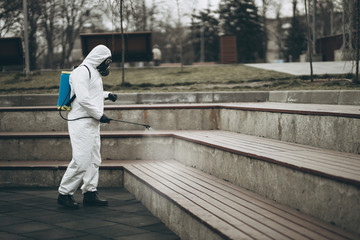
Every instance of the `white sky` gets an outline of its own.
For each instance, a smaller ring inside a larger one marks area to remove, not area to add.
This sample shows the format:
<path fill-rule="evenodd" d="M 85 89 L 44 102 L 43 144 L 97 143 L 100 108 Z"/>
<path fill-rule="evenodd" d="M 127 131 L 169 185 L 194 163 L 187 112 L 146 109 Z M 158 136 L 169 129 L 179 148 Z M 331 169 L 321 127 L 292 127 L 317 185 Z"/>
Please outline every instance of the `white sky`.
<path fill-rule="evenodd" d="M 221 0 L 150 0 L 146 0 L 147 7 L 151 7 L 153 3 L 156 6 L 158 13 L 164 15 L 158 15 L 165 17 L 168 12 L 170 12 L 174 22 L 176 22 L 178 14 L 177 11 L 177 1 L 178 1 L 180 8 L 180 13 L 182 17 L 182 21 L 185 25 L 190 22 L 190 16 L 194 8 L 198 10 L 206 9 L 210 5 L 212 10 L 218 9 L 219 4 Z M 287 17 L 292 16 L 292 0 L 269 0 L 273 3 L 281 4 L 281 17 Z M 274 4 L 271 4 L 268 9 L 268 18 L 276 18 Z M 304 0 L 298 0 L 298 9 L 300 13 L 304 13 Z M 262 0 L 255 0 L 257 5 L 261 11 L 262 4 Z M 107 27 L 111 30 L 112 25 Z M 110 22 L 106 20 L 107 24 Z"/>
<path fill-rule="evenodd" d="M 281 10 L 282 16 L 292 16 L 292 0 L 272 0 L 272 2 L 279 3 L 282 5 Z M 219 4 L 220 0 L 197 0 L 198 4 L 197 4 L 199 9 L 207 8 L 208 4 L 210 3 L 212 9 L 217 9 L 217 8 Z M 272 7 L 270 7 L 268 12 L 269 16 L 267 17 L 275 18 L 275 9 Z M 298 10 L 303 11 L 303 1 L 299 0 L 298 3 Z M 258 7 L 262 7 L 262 0 L 255 0 L 256 3 Z"/>

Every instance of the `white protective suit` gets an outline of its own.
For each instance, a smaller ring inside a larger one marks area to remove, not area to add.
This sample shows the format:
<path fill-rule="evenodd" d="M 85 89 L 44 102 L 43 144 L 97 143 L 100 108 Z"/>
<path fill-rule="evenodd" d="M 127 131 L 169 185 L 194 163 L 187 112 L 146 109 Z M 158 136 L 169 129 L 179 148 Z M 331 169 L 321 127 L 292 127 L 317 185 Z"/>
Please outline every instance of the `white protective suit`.
<path fill-rule="evenodd" d="M 84 60 L 82 64 L 73 71 L 70 76 L 71 96 L 76 95 L 76 97 L 72 104 L 72 109 L 68 115 L 69 119 L 73 119 L 86 116 L 93 117 L 68 122 L 68 127 L 72 148 L 72 159 L 62 179 L 59 189 L 59 193 L 65 195 L 73 195 L 83 180 L 82 193 L 89 191 L 97 191 L 99 172 L 99 167 L 101 163 L 100 148 L 100 124 L 99 120 L 103 114 L 104 104 L 104 98 L 108 97 L 109 92 L 104 92 L 102 80 L 101 76 L 96 67 L 106 59 L 111 56 L 111 52 L 105 45 L 99 45 L 90 52 Z M 90 69 L 91 75 L 90 79 L 89 73 Z M 87 65 L 88 69 L 83 65 Z"/>

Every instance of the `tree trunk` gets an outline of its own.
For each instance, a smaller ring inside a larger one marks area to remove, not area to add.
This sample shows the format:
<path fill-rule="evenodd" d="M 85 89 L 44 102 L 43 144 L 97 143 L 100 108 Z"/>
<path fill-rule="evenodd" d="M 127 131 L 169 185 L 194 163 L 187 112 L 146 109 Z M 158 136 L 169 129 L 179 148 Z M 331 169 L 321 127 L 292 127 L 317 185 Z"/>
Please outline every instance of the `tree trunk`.
<path fill-rule="evenodd" d="M 360 0 L 358 0 L 356 1 L 355 12 L 355 37 L 356 35 L 355 39 L 356 57 L 356 62 L 355 60 L 356 67 L 356 71 L 354 80 L 353 80 L 355 84 L 359 84 L 359 67 L 360 49 L 360 9 Z"/>
<path fill-rule="evenodd" d="M 310 72 L 311 82 L 313 82 L 313 72 L 312 55 L 312 51 L 313 53 L 312 46 L 313 46 L 311 42 L 311 32 L 309 24 L 309 20 L 308 9 L 309 3 L 308 5 L 307 0 L 305 0 L 305 6 L 306 20 L 307 24 L 308 46 L 308 50 L 310 65 Z"/>
<path fill-rule="evenodd" d="M 121 28 L 122 50 L 122 62 L 121 60 L 122 66 L 122 84 L 121 84 L 124 88 L 125 84 L 125 69 L 124 65 L 125 61 L 125 42 L 123 26 L 123 0 L 120 0 L 120 20 Z"/>

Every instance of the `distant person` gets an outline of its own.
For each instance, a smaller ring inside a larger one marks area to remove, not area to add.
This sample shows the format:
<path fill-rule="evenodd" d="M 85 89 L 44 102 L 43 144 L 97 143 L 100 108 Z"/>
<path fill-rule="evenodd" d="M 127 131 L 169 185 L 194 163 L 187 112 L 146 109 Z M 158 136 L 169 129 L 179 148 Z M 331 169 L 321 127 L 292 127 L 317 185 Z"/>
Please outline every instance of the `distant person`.
<path fill-rule="evenodd" d="M 154 65 L 156 66 L 160 66 L 161 56 L 162 58 L 161 54 L 161 50 L 160 50 L 158 45 L 154 45 L 153 50 L 152 48 L 153 57 Z"/>

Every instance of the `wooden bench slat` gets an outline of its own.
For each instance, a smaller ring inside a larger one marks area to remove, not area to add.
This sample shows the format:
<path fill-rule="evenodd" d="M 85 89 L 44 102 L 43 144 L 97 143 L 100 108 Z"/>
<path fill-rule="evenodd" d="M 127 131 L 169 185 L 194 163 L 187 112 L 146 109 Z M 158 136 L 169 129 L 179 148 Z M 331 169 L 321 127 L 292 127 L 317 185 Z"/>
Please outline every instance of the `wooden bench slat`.
<path fill-rule="evenodd" d="M 190 200 L 190 204 L 187 205 L 190 209 L 194 204 L 206 211 L 207 211 L 223 221 L 229 226 L 232 226 L 240 232 L 244 232 L 244 233 L 252 238 L 257 239 L 274 239 L 264 233 L 253 227 L 248 222 L 244 220 L 242 221 L 216 207 L 212 204 L 199 197 L 192 192 L 188 191 L 185 189 L 180 187 L 164 178 L 157 172 L 153 172 L 144 166 L 142 165 L 133 166 L 140 170 L 147 173 L 148 175 L 175 191 L 180 196 Z M 233 238 L 237 239 L 237 236 L 233 236 Z M 194 214 L 197 215 L 197 213 L 195 210 Z M 223 231 L 223 228 L 221 228 L 220 231 Z M 203 221 L 207 221 L 204 218 Z M 216 228 L 216 225 L 212 226 Z"/>
<path fill-rule="evenodd" d="M 321 227 L 314 225 L 318 220 L 311 219 L 311 224 L 309 226 L 309 221 L 304 221 L 303 219 L 293 215 L 285 214 L 283 209 L 290 212 L 294 212 L 294 210 L 281 206 L 281 210 L 267 203 L 270 201 L 264 198 L 262 202 L 251 196 L 240 192 L 235 185 L 231 192 L 227 191 L 225 182 L 219 179 L 217 184 L 212 183 L 212 180 L 197 173 L 200 171 L 189 171 L 190 168 L 177 164 L 170 164 L 163 162 L 158 162 L 153 164 L 161 168 L 165 168 L 178 178 L 185 178 L 187 183 L 193 186 L 199 185 L 203 188 L 208 189 L 209 195 L 213 197 L 219 194 L 229 200 L 226 202 L 232 206 L 231 202 L 236 203 L 233 205 L 236 210 L 238 203 L 257 214 L 263 215 L 267 219 L 271 221 L 270 226 L 274 229 L 279 229 L 283 233 L 288 233 L 296 239 L 300 239 L 306 236 L 311 239 L 327 239 L 331 238 L 335 239 L 339 239 L 339 235 L 330 232 Z M 200 191 L 207 191 L 203 189 Z M 235 190 L 236 194 L 233 194 Z"/>
<path fill-rule="evenodd" d="M 360 167 L 354 164 L 352 164 L 349 166 L 343 162 L 335 161 L 334 162 L 332 157 L 330 156 L 324 156 L 323 154 L 319 154 L 312 152 L 284 152 L 280 154 L 276 153 L 272 153 L 272 154 L 277 155 L 281 155 L 287 158 L 292 159 L 295 161 L 301 161 L 305 163 L 313 165 L 315 167 L 323 167 L 328 168 L 334 170 L 341 171 L 345 173 L 353 174 L 358 175 L 360 168 Z"/>
<path fill-rule="evenodd" d="M 190 214 L 194 216 L 194 213 L 196 213 L 196 217 L 202 221 L 207 223 L 211 228 L 218 231 L 219 227 L 223 233 L 228 236 L 232 239 L 247 239 L 251 238 L 250 236 L 241 231 L 240 231 L 219 218 L 210 212 L 201 207 L 196 204 L 191 200 L 180 195 L 178 193 L 162 183 L 148 175 L 146 172 L 142 171 L 135 166 L 137 165 L 129 165 L 124 169 L 138 178 L 143 182 L 151 186 L 158 192 L 162 195 L 168 198 L 172 201 L 176 203 L 183 209 Z"/>
<path fill-rule="evenodd" d="M 238 229 L 244 229 L 244 224 L 248 225 L 251 230 L 249 231 L 253 232 L 254 230 L 267 235 L 269 237 L 276 239 L 284 238 L 284 235 L 276 231 L 270 220 L 265 218 L 263 215 L 254 215 L 254 212 L 242 207 L 241 211 L 239 205 L 235 206 L 239 209 L 235 209 L 234 203 L 230 204 L 230 201 L 220 196 L 214 197 L 215 193 L 211 194 L 207 193 L 203 191 L 199 191 L 190 181 L 186 181 L 176 178 L 170 173 L 165 169 L 156 168 L 156 166 L 151 164 L 141 164 L 141 166 L 151 171 L 158 176 L 162 178 L 161 182 L 165 182 L 175 188 L 179 189 L 180 192 L 186 197 L 197 199 L 196 203 L 199 204 L 207 209 L 215 209 L 219 213 L 218 218 L 219 217 L 231 224 L 235 226 L 242 226 Z M 269 222 L 269 224 L 264 224 L 265 222 Z"/>
<path fill-rule="evenodd" d="M 224 133 L 221 131 L 218 133 L 213 133 L 215 139 L 219 139 L 218 134 L 223 136 L 222 140 L 230 144 L 233 142 L 230 140 L 234 138 L 233 143 L 243 143 L 249 145 L 259 145 L 259 147 L 267 149 L 269 147 L 280 146 L 279 151 L 289 152 L 301 151 L 301 154 L 305 154 L 309 153 L 314 154 L 318 154 L 327 159 L 330 155 L 333 162 L 337 161 L 342 164 L 345 157 L 349 160 L 346 162 L 353 166 L 360 167 L 360 156 L 356 154 L 346 153 L 329 150 L 326 150 L 303 145 L 296 144 L 273 139 L 263 138 L 248 136 L 241 134 L 237 134 L 240 136 L 228 136 L 235 134 L 229 132 Z"/>
<path fill-rule="evenodd" d="M 290 159 L 295 158 L 293 162 L 295 162 L 300 159 L 308 166 L 312 167 L 312 165 L 316 168 L 321 168 L 325 171 L 327 169 L 337 170 L 351 174 L 358 175 L 360 168 L 358 163 L 354 163 L 349 166 L 343 162 L 337 162 L 333 163 L 333 159 L 331 156 L 318 153 L 318 157 L 312 155 L 310 159 L 307 151 L 298 151 L 294 152 L 294 151 L 289 152 L 285 151 L 280 152 L 272 151 L 267 151 L 264 147 L 263 151 L 257 152 L 255 151 L 253 146 L 244 147 L 244 145 L 250 145 L 246 143 L 242 144 L 239 140 L 236 144 L 231 142 L 221 142 L 217 140 L 207 139 L 199 137 L 196 137 L 197 140 L 201 139 L 205 141 L 210 142 L 210 141 L 214 144 L 218 146 L 223 146 L 241 152 L 250 152 L 254 155 L 259 155 L 264 157 L 268 157 L 270 153 L 274 156 L 276 155 L 280 157 L 286 156 Z M 325 159 L 326 158 L 329 160 L 325 163 L 321 158 Z M 322 168 L 322 167 L 326 166 L 326 169 Z M 314 161 L 315 158 L 319 161 Z M 319 160 L 316 158 L 320 158 Z M 344 160 L 344 158 L 341 159 Z"/>
<path fill-rule="evenodd" d="M 327 157 L 332 156 L 331 160 L 338 161 L 340 162 L 346 157 L 349 163 L 354 165 L 360 167 L 360 156 L 356 154 L 346 153 L 328 150 L 325 150 L 305 145 L 301 145 L 293 143 L 285 142 L 279 140 L 250 136 L 242 134 L 230 132 L 220 131 L 209 131 L 205 132 L 195 132 L 191 134 L 197 134 L 197 137 L 208 136 L 209 141 L 218 141 L 235 146 L 240 143 L 254 148 L 255 149 L 260 149 L 269 151 L 269 149 L 283 152 L 291 151 L 289 152 L 300 151 L 307 154 L 309 152 L 314 153 L 318 153 Z"/>
<path fill-rule="evenodd" d="M 271 200 L 265 198 L 254 193 L 239 187 L 220 179 L 194 168 L 184 166 L 176 162 L 172 161 L 168 161 L 166 162 L 161 162 L 161 166 L 167 166 L 175 171 L 175 169 L 179 171 L 185 175 L 189 175 L 196 179 L 203 180 L 208 184 L 220 190 L 229 194 L 237 199 L 237 198 L 242 199 L 249 202 L 249 204 L 255 205 L 261 207 L 265 204 L 270 207 L 265 208 L 272 213 L 279 216 L 287 221 L 292 222 L 309 230 L 323 235 L 329 237 L 336 239 L 350 239 L 354 237 L 354 236 L 345 231 L 341 229 L 325 223 L 309 216 L 279 204 Z"/>
<path fill-rule="evenodd" d="M 236 212 L 242 213 L 255 220 L 255 224 L 260 225 L 264 225 L 276 232 L 274 233 L 268 230 L 268 234 L 277 239 L 283 238 L 285 234 L 286 238 L 303 239 L 308 239 L 308 238 L 298 233 L 308 230 L 292 223 L 270 212 L 265 208 L 269 206 L 264 204 L 261 207 L 251 204 L 251 198 L 245 199 L 241 199 L 209 184 L 202 179 L 192 177 L 181 170 L 169 167 L 162 163 L 157 164 L 151 164 L 160 171 L 167 170 L 169 175 L 189 186 L 189 188 L 207 195 L 207 198 L 215 199 L 217 202 L 213 203 L 219 205 L 219 202 L 231 208 L 228 214 L 238 215 Z M 320 239 L 327 239 L 316 233 L 311 232 L 309 235 L 313 238 Z M 225 211 L 225 207 L 217 206 L 221 209 Z"/>
<path fill-rule="evenodd" d="M 290 158 L 285 155 L 273 153 L 268 153 L 267 156 L 272 159 L 276 159 L 277 163 L 283 163 L 283 165 L 288 166 L 294 167 L 300 170 L 314 174 L 325 176 L 330 178 L 337 179 L 336 178 L 342 181 L 351 183 L 359 185 L 360 181 L 360 175 L 355 172 L 348 172 L 343 169 L 337 168 L 339 169 L 332 169 L 331 167 L 324 165 L 322 166 L 307 162 L 301 157 L 295 158 Z"/>
<path fill-rule="evenodd" d="M 334 157 L 331 156 L 332 151 L 321 151 L 315 148 L 313 154 L 319 156 L 320 160 L 314 162 L 315 157 L 313 156 L 309 157 L 309 147 L 302 148 L 301 145 L 294 145 L 295 150 L 285 151 L 273 151 L 269 150 L 265 147 L 257 151 L 255 142 L 252 144 L 246 141 L 242 142 L 242 138 L 248 139 L 251 138 L 261 141 L 256 145 L 266 145 L 268 139 L 262 139 L 258 137 L 248 136 L 236 133 L 227 132 L 227 136 L 233 137 L 237 137 L 234 142 L 217 140 L 216 137 L 219 133 L 224 134 L 224 131 L 209 131 L 205 132 L 201 132 L 187 132 L 175 133 L 186 140 L 187 140 L 196 142 L 228 151 L 246 156 L 253 157 L 276 163 L 279 163 L 285 166 L 294 167 L 300 170 L 304 170 L 325 176 L 338 178 L 343 181 L 354 183 L 360 186 L 360 165 L 360 155 L 347 153 L 343 153 L 343 157 L 338 156 Z M 287 146 L 287 144 L 279 141 L 275 144 Z M 351 163 L 350 167 L 346 166 L 347 161 Z M 347 156 L 353 157 L 353 159 L 348 159 Z M 291 151 L 293 154 L 288 155 Z M 327 162 L 323 160 L 326 159 L 328 158 Z"/>

